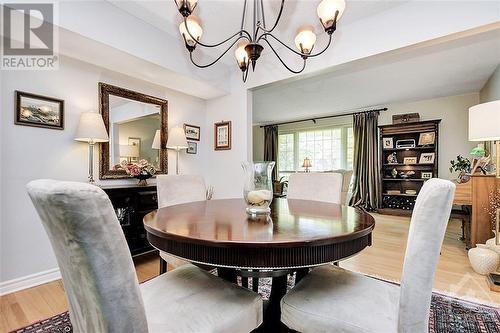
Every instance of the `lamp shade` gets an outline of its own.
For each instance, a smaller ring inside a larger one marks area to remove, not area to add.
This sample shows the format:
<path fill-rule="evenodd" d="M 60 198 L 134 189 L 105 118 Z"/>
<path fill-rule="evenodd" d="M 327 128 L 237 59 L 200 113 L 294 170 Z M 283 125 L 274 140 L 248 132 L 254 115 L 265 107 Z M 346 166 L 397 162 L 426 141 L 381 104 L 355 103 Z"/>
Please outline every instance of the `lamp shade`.
<path fill-rule="evenodd" d="M 469 108 L 469 141 L 495 141 L 500 140 L 500 100 L 479 104 Z"/>
<path fill-rule="evenodd" d="M 303 167 L 307 168 L 312 167 L 312 166 L 311 162 L 309 158 L 305 158 L 303 162 L 302 168 Z"/>
<path fill-rule="evenodd" d="M 120 145 L 120 157 L 128 157 L 132 158 L 139 157 L 139 146 L 135 145 Z"/>
<path fill-rule="evenodd" d="M 156 132 L 153 141 L 152 145 L 152 149 L 161 149 L 161 141 L 160 143 L 161 135 L 160 130 L 156 130 Z"/>
<path fill-rule="evenodd" d="M 75 141 L 90 142 L 108 142 L 109 140 L 108 134 L 105 127 L 101 114 L 93 112 L 85 112 L 81 114 L 79 123 L 77 129 L 75 137 Z"/>
<path fill-rule="evenodd" d="M 171 129 L 170 128 L 169 136 L 168 134 L 167 148 L 179 150 L 182 149 L 186 149 L 188 148 L 188 144 L 186 138 L 184 129 L 181 127 L 176 127 Z"/>

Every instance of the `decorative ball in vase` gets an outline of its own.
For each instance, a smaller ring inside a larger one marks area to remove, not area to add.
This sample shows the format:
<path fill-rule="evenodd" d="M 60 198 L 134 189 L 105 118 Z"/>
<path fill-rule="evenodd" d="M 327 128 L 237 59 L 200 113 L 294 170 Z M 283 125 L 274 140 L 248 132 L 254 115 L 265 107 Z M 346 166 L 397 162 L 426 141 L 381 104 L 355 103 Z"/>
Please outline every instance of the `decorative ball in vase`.
<path fill-rule="evenodd" d="M 468 256 L 472 267 L 477 274 L 486 275 L 496 271 L 500 261 L 498 253 L 490 249 L 484 244 L 477 244 L 476 248 L 471 248 L 468 252 Z"/>
<path fill-rule="evenodd" d="M 273 198 L 273 192 L 272 171 L 275 165 L 275 162 L 245 162 L 241 164 L 245 174 L 245 179 L 243 193 L 244 198 L 247 205 L 246 210 L 249 215 L 257 215 L 268 214 L 271 212 L 269 207 Z"/>
<path fill-rule="evenodd" d="M 136 163 L 131 163 L 126 161 L 120 162 L 120 168 L 125 170 L 126 173 L 139 180 L 138 186 L 147 186 L 147 179 L 151 178 L 156 172 L 156 168 L 151 164 L 147 161 L 143 159 Z"/>

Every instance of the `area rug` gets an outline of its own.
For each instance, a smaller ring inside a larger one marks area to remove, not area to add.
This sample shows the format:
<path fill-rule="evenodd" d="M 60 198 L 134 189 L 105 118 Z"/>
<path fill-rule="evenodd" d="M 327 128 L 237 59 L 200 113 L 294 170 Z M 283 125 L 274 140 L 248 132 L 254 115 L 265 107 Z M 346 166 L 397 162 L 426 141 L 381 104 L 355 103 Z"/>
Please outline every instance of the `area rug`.
<path fill-rule="evenodd" d="M 433 292 L 432 299 L 429 323 L 429 333 L 500 333 L 500 309 L 463 300 Z M 68 312 L 63 313 L 11 332 L 12 333 L 65 333 L 72 332 L 72 328 Z M 268 298 L 271 288 L 271 279 L 260 279 L 259 284 L 259 293 L 264 299 Z M 288 287 L 291 288 L 294 284 L 294 278 L 290 277 L 288 281 Z M 240 285 L 242 281 L 238 281 Z"/>

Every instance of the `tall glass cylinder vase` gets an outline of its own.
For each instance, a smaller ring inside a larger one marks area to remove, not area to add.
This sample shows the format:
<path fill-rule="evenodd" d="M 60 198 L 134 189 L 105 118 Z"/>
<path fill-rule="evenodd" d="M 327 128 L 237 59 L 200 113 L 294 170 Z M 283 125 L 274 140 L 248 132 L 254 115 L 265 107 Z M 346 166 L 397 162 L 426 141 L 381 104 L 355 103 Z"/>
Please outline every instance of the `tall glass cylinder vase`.
<path fill-rule="evenodd" d="M 245 179 L 243 195 L 247 205 L 246 211 L 250 215 L 255 215 L 270 214 L 270 209 L 269 207 L 273 199 L 272 182 L 272 171 L 275 165 L 275 162 L 244 162 L 242 165 L 245 175 Z"/>

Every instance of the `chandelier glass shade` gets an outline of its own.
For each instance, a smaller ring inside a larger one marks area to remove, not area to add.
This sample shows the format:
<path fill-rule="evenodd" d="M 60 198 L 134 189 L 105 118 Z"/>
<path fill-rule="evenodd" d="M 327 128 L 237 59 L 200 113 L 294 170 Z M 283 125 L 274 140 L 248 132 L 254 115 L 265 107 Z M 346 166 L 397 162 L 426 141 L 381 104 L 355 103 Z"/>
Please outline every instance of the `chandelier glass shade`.
<path fill-rule="evenodd" d="M 201 20 L 192 13 L 198 5 L 197 0 L 173 0 L 183 18 L 179 26 L 179 30 L 189 54 L 191 62 L 199 68 L 205 68 L 213 65 L 221 59 L 228 51 L 234 47 L 234 54 L 236 62 L 242 73 L 243 82 L 246 82 L 250 66 L 255 70 L 256 63 L 264 49 L 264 45 L 268 46 L 286 69 L 293 73 L 299 73 L 303 71 L 309 58 L 319 56 L 331 46 L 332 36 L 336 29 L 337 22 L 345 11 L 345 0 L 322 0 L 317 7 L 317 14 L 324 30 L 328 36 L 328 41 L 325 47 L 320 51 L 313 53 L 317 37 L 313 26 L 304 26 L 299 28 L 294 41 L 296 49 L 289 46 L 278 38 L 273 33 L 279 22 L 282 15 L 285 0 L 281 0 L 280 8 L 274 22 L 269 29 L 266 24 L 263 0 L 244 0 L 242 17 L 240 29 L 225 39 L 217 43 L 209 44 L 201 41 L 203 30 Z M 193 57 L 193 52 L 197 46 L 208 48 L 214 48 L 223 45 L 228 45 L 226 49 L 212 62 L 205 64 L 198 64 Z M 301 67 L 297 69 L 292 68 L 281 58 L 276 49 L 276 44 L 282 46 L 288 51 L 301 58 L 303 62 Z M 252 31 L 245 30 L 245 21 L 248 2 L 253 2 L 253 18 Z"/>

